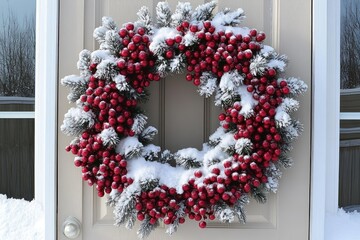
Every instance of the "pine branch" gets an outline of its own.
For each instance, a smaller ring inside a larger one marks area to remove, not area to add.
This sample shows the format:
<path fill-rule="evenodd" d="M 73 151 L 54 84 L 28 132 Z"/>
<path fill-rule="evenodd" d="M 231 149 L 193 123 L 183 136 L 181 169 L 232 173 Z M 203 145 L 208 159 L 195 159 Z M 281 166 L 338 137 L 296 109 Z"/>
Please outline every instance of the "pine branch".
<path fill-rule="evenodd" d="M 217 86 L 217 78 L 213 73 L 209 72 L 204 72 L 200 78 L 200 84 L 198 88 L 198 92 L 200 93 L 200 97 L 201 96 L 205 95 L 206 98 L 210 97 L 216 90 Z"/>
<path fill-rule="evenodd" d="M 150 126 L 143 130 L 139 136 L 139 141 L 146 145 L 152 142 L 154 138 L 158 132 L 158 130 L 154 127 Z"/>
<path fill-rule="evenodd" d="M 132 213 L 129 213 L 128 219 L 125 225 L 126 228 L 130 230 L 133 228 L 136 222 L 137 216 L 137 212 L 134 208 L 131 212 Z"/>
<path fill-rule="evenodd" d="M 136 202 L 136 198 L 139 193 L 139 188 L 134 184 L 127 188 L 126 188 L 115 205 L 114 211 L 115 225 L 119 226 L 123 224 L 131 218 L 133 217 Z"/>
<path fill-rule="evenodd" d="M 135 23 L 136 25 L 144 27 L 147 33 L 152 34 L 153 32 L 152 20 L 150 12 L 148 8 L 144 6 L 142 6 L 138 12 L 137 14 L 138 18 L 138 21 Z"/>
<path fill-rule="evenodd" d="M 172 23 L 171 21 L 171 26 L 175 28 L 185 21 L 190 21 L 192 8 L 189 2 L 178 2 L 178 4 L 174 13 L 171 17 Z"/>
<path fill-rule="evenodd" d="M 105 35 L 104 42 L 100 45 L 100 49 L 109 50 L 113 55 L 117 56 L 120 51 L 122 48 L 123 47 L 122 42 L 119 35 L 117 31 L 113 30 L 108 30 Z"/>
<path fill-rule="evenodd" d="M 175 213 L 176 218 L 173 223 L 169 225 L 166 231 L 169 235 L 171 235 L 177 231 L 180 223 L 179 222 L 179 218 L 184 218 L 186 214 L 185 211 L 185 207 L 184 203 L 179 203 L 179 208 Z"/>
<path fill-rule="evenodd" d="M 143 114 L 136 114 L 134 118 L 134 122 L 131 129 L 136 133 L 134 134 L 139 134 L 144 130 L 146 123 L 147 125 L 147 119 L 149 118 Z"/>
<path fill-rule="evenodd" d="M 120 140 L 114 128 L 110 127 L 105 129 L 100 133 L 100 137 L 102 140 L 104 145 L 106 146 L 113 147 L 117 145 L 120 141 Z"/>
<path fill-rule="evenodd" d="M 136 138 L 138 137 L 127 137 L 123 139 L 122 139 L 116 147 L 116 151 L 121 154 L 125 156 L 125 159 L 129 159 L 128 160 L 136 156 L 139 156 L 142 150 L 143 146 L 143 144 Z"/>
<path fill-rule="evenodd" d="M 71 75 L 64 77 L 61 81 L 61 83 L 62 85 L 67 87 L 70 89 L 70 93 L 68 94 L 67 98 L 69 101 L 70 102 L 75 102 L 79 99 L 82 94 L 84 94 L 87 88 L 88 78 L 89 75 L 85 76 L 82 76 Z"/>
<path fill-rule="evenodd" d="M 202 166 L 202 161 L 199 159 L 197 159 L 198 155 L 198 150 L 194 148 L 186 148 L 188 149 L 183 149 L 178 151 L 174 154 L 174 158 L 177 164 L 178 165 L 183 166 L 186 168 L 184 169 L 198 168 Z"/>
<path fill-rule="evenodd" d="M 159 157 L 159 153 L 161 150 L 161 148 L 152 144 L 148 144 L 150 145 L 145 146 L 142 151 L 142 156 L 146 159 L 144 160 L 151 161 L 157 161 L 158 157 Z"/>
<path fill-rule="evenodd" d="M 140 239 L 144 239 L 148 237 L 152 231 L 156 229 L 159 225 L 159 221 L 157 219 L 156 222 L 153 224 L 151 224 L 150 221 L 151 217 L 150 217 L 147 215 L 146 215 L 144 220 L 141 223 L 139 230 L 138 229 L 137 234 L 139 238 Z"/>
<path fill-rule="evenodd" d="M 278 162 L 286 169 L 286 168 L 290 168 L 291 167 L 293 163 L 293 159 L 282 154 L 279 158 Z"/>
<path fill-rule="evenodd" d="M 116 63 L 114 59 L 109 58 L 103 60 L 97 65 L 97 69 L 95 74 L 94 75 L 96 78 L 101 79 L 105 79 L 109 81 L 118 76 L 118 72 Z"/>
<path fill-rule="evenodd" d="M 290 89 L 290 93 L 295 96 L 303 94 L 307 91 L 308 87 L 306 83 L 305 85 L 305 82 L 299 79 L 295 78 L 289 78 L 285 81 L 287 81 L 288 86 Z"/>
<path fill-rule="evenodd" d="M 228 8 L 225 8 L 224 10 L 216 14 L 213 20 L 215 22 L 223 26 L 232 26 L 234 27 L 240 25 L 240 24 L 245 18 L 245 14 L 243 10 L 243 9 L 240 8 L 236 10 L 232 11 Z"/>
<path fill-rule="evenodd" d="M 248 196 L 246 195 L 242 195 L 237 201 L 234 206 L 234 212 L 236 215 L 239 221 L 240 222 L 244 224 L 246 223 L 246 212 L 244 206 L 248 204 L 249 202 Z"/>
<path fill-rule="evenodd" d="M 164 150 L 161 154 L 161 156 L 159 160 L 160 163 L 168 163 L 170 164 L 174 159 L 174 155 L 168 150 Z"/>
<path fill-rule="evenodd" d="M 251 152 L 253 148 L 253 145 L 250 139 L 246 138 L 241 138 L 237 140 L 235 146 L 235 151 L 239 154 L 245 155 L 249 155 Z"/>
<path fill-rule="evenodd" d="M 80 75 L 83 76 L 87 76 L 91 75 L 91 71 L 89 69 L 90 64 L 91 60 L 91 53 L 89 50 L 83 49 L 79 54 L 79 59 L 77 63 L 77 67 L 80 72 Z"/>
<path fill-rule="evenodd" d="M 70 136 L 77 136 L 94 125 L 95 121 L 95 116 L 92 111 L 90 111 L 86 112 L 79 108 L 70 108 L 68 112 L 65 114 L 64 118 L 63 123 L 61 126 L 61 131 L 67 135 Z"/>
<path fill-rule="evenodd" d="M 140 187 L 142 192 L 146 192 L 152 190 L 157 187 L 159 186 L 159 179 L 146 179 L 148 180 L 144 180 L 140 181 Z"/>
<path fill-rule="evenodd" d="M 267 199 L 266 194 L 261 190 L 263 189 L 257 188 L 252 188 L 251 194 L 252 192 L 252 197 L 258 202 L 263 204 L 266 203 Z"/>
<path fill-rule="evenodd" d="M 217 219 L 223 223 L 231 223 L 234 221 L 235 217 L 234 211 L 227 206 L 224 202 L 218 202 L 214 207 L 214 213 Z"/>
<path fill-rule="evenodd" d="M 168 3 L 166 2 L 159 2 L 156 7 L 157 23 L 157 24 L 159 28 L 164 27 L 169 27 L 171 22 L 171 11 Z"/>
<path fill-rule="evenodd" d="M 195 21 L 201 22 L 202 21 L 211 20 L 213 10 L 214 10 L 216 6 L 216 2 L 215 1 L 211 1 L 213 2 L 206 3 L 198 6 L 192 14 L 192 20 Z"/>

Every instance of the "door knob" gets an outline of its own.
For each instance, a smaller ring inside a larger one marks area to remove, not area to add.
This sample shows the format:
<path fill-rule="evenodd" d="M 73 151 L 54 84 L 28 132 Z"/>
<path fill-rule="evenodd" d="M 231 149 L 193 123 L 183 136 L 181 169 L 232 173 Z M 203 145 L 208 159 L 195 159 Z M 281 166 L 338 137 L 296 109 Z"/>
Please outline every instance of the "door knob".
<path fill-rule="evenodd" d="M 63 234 L 69 239 L 73 239 L 77 238 L 80 234 L 81 230 L 81 225 L 80 221 L 77 218 L 70 216 L 64 220 L 62 227 Z"/>

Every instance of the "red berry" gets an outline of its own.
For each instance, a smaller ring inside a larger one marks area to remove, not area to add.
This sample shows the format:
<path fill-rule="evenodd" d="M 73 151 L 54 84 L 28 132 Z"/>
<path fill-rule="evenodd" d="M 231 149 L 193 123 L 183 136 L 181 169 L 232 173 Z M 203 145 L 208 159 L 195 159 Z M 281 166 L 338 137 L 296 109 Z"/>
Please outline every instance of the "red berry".
<path fill-rule="evenodd" d="M 200 229 L 201 228 L 205 228 L 206 226 L 206 222 L 204 221 L 200 221 L 199 224 Z"/>

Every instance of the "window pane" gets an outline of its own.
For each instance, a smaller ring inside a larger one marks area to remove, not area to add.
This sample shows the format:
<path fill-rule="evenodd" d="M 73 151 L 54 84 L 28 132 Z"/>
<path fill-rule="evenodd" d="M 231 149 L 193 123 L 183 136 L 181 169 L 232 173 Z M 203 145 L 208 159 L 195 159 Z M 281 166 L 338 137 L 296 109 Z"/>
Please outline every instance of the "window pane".
<path fill-rule="evenodd" d="M 34 196 L 34 119 L 0 119 L 0 132 L 2 137 L 0 139 L 0 194 L 6 194 L 10 197 L 19 198 L 24 198 L 27 200 L 32 200 Z"/>
<path fill-rule="evenodd" d="M 5 113 L 5 117 L 14 116 L 5 112 L 9 111 L 15 112 L 22 111 L 34 111 L 35 81 L 35 10 L 36 0 L 0 0 L 0 105 L 0 110 L 3 118 Z M 0 119 L 0 193 L 6 194 L 10 197 L 23 198 L 30 200 L 34 198 L 34 119 Z"/>
<path fill-rule="evenodd" d="M 360 1 L 354 0 L 341 0 L 341 32 L 340 59 L 341 69 L 340 73 L 341 77 L 341 91 L 340 102 L 341 100 L 340 108 L 342 112 L 360 112 Z"/>
<path fill-rule="evenodd" d="M 342 120 L 340 123 L 340 150 L 339 173 L 339 206 L 342 207 L 353 205 L 360 205 L 360 138 L 360 121 L 352 120 Z"/>
<path fill-rule="evenodd" d="M 2 6 L 0 10 L 0 97 L 0 105 L 7 105 L 4 110 L 21 111 L 25 111 L 23 109 L 33 110 L 34 105 L 31 107 L 27 102 L 26 106 L 19 106 L 24 99 L 20 97 L 34 97 L 35 91 L 35 4 L 35 0 L 0 0 L 0 6 Z M 5 104 L 10 101 L 17 103 L 15 104 Z M 3 106 L 1 106 L 0 111 L 2 111 Z M 11 96 L 8 100 L 6 98 Z"/>

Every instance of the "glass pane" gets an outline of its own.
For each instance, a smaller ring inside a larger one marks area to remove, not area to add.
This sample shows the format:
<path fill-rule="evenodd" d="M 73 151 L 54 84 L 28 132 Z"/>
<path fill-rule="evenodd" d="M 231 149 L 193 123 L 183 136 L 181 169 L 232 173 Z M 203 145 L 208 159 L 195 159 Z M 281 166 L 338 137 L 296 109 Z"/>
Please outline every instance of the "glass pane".
<path fill-rule="evenodd" d="M 35 4 L 36 0 L 0 0 L 0 88 L 0 111 L 31 111 L 35 108 L 33 99 L 35 92 Z"/>
<path fill-rule="evenodd" d="M 360 1 L 354 0 L 341 0 L 341 30 L 340 59 L 341 69 L 340 73 L 341 77 L 341 91 L 340 102 L 341 100 L 340 108 L 342 112 L 360 112 Z"/>
<path fill-rule="evenodd" d="M 340 150 L 339 173 L 339 206 L 344 207 L 354 205 L 360 205 L 360 138 L 360 121 L 356 120 L 342 120 L 340 123 Z"/>
<path fill-rule="evenodd" d="M 0 194 L 5 194 L 9 197 L 18 198 L 23 198 L 27 200 L 32 200 L 34 197 L 34 119 L 0 119 L 0 132 L 2 137 L 0 139 Z"/>

